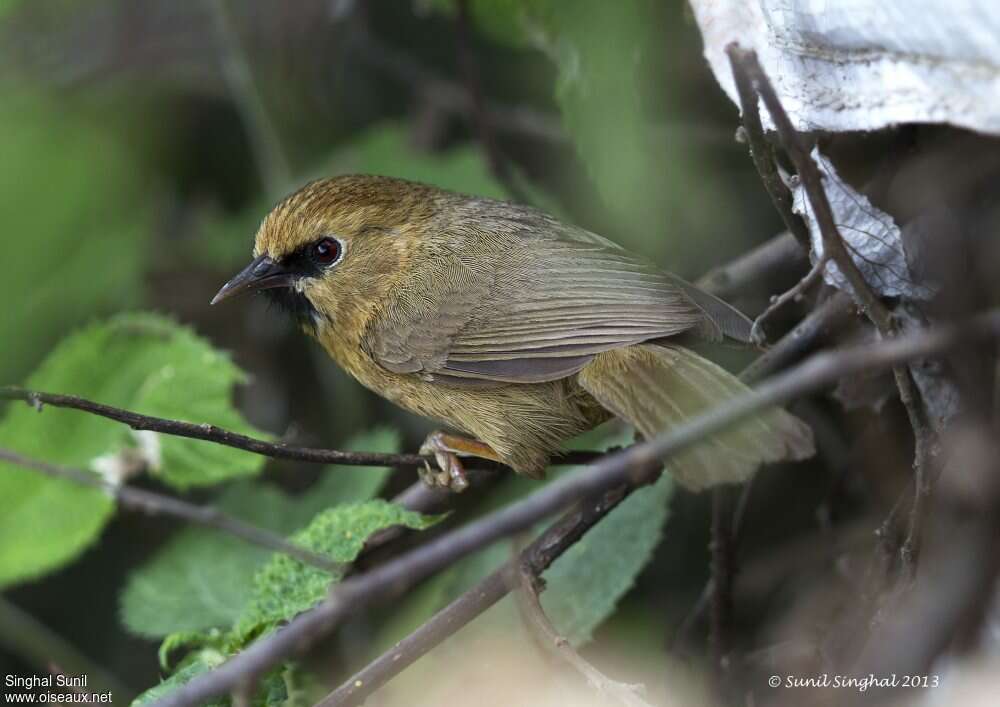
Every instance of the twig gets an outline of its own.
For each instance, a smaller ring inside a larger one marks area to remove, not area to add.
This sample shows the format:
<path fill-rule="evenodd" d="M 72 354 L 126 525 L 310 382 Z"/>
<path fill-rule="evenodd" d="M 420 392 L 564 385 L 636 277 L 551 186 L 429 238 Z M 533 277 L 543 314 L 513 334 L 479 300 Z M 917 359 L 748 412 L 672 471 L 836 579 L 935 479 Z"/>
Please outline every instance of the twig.
<path fill-rule="evenodd" d="M 828 256 L 825 252 L 816 262 L 809 271 L 795 286 L 778 296 L 774 297 L 766 309 L 755 320 L 751 329 L 750 339 L 759 346 L 765 344 L 767 338 L 763 328 L 763 323 L 777 311 L 789 302 L 800 300 L 807 289 L 819 280 L 828 260 Z"/>
<path fill-rule="evenodd" d="M 315 707 L 352 707 L 359 704 L 383 685 L 432 649 L 492 606 L 516 586 L 516 573 L 525 567 L 538 576 L 553 562 L 620 503 L 632 491 L 634 487 L 621 487 L 605 493 L 597 502 L 580 504 L 553 524 L 515 558 L 468 590 L 434 615 L 418 628 L 345 682 Z"/>
<path fill-rule="evenodd" d="M 255 545 L 286 554 L 305 563 L 336 575 L 342 571 L 342 566 L 319 554 L 290 543 L 280 536 L 247 523 L 211 507 L 194 505 L 175 498 L 141 489 L 109 483 L 96 474 L 79 469 L 57 465 L 29 458 L 10 450 L 0 448 L 0 460 L 42 473 L 53 478 L 62 479 L 87 487 L 103 490 L 124 508 L 150 515 L 163 515 L 178 518 L 187 522 L 223 531 Z"/>
<path fill-rule="evenodd" d="M 525 530 L 539 520 L 578 501 L 626 484 L 638 484 L 651 479 L 649 469 L 701 440 L 760 410 L 783 404 L 796 397 L 822 388 L 841 378 L 864 371 L 879 370 L 922 357 L 936 355 L 970 339 L 1000 337 L 1000 310 L 992 310 L 960 323 L 943 325 L 914 334 L 819 354 L 761 383 L 758 387 L 732 399 L 667 432 L 618 452 L 607 454 L 576 473 L 558 478 L 532 495 L 418 547 L 366 573 L 350 578 L 333 588 L 328 598 L 312 609 L 297 616 L 284 627 L 264 637 L 217 668 L 195 678 L 155 703 L 157 707 L 189 707 L 230 691 L 247 674 L 260 674 L 286 658 L 299 654 L 335 628 L 348 616 L 373 604 L 395 598 L 422 579 L 498 539 Z"/>
<path fill-rule="evenodd" d="M 793 200 L 789 189 L 778 172 L 771 147 L 765 136 L 759 112 L 758 97 L 754 89 L 750 72 L 746 68 L 746 61 L 734 52 L 727 51 L 740 101 L 744 132 L 748 141 L 751 157 L 763 184 L 774 206 L 788 230 L 804 250 L 808 253 L 810 242 L 808 228 L 792 211 Z"/>
<path fill-rule="evenodd" d="M 96 693 L 111 692 L 114 700 L 123 704 L 131 702 L 134 692 L 128 688 L 117 678 L 43 623 L 0 595 L 0 646 L 42 671 L 54 663 L 68 675 L 87 675 L 88 685 Z"/>
<path fill-rule="evenodd" d="M 733 610 L 732 589 L 734 578 L 733 535 L 729 499 L 730 489 L 726 487 L 713 488 L 711 497 L 712 515 L 710 550 L 710 574 L 711 580 L 709 641 L 715 668 L 722 678 L 718 683 L 725 685 L 730 666 L 730 638 Z"/>
<path fill-rule="evenodd" d="M 588 683 L 602 695 L 610 696 L 628 707 L 652 707 L 640 696 L 645 688 L 640 684 L 628 684 L 613 680 L 605 675 L 573 649 L 568 640 L 559 634 L 545 613 L 540 601 L 538 592 L 540 580 L 530 568 L 523 568 L 520 574 L 520 589 L 517 593 L 518 603 L 521 613 L 529 627 L 538 635 L 539 642 L 546 649 L 566 662 L 586 678 Z"/>
<path fill-rule="evenodd" d="M 952 459 L 939 480 L 934 521 L 929 527 L 925 562 L 909 591 L 895 602 L 888 617 L 849 667 L 856 674 L 927 674 L 940 656 L 964 629 L 981 625 L 983 615 L 994 601 L 1000 558 L 996 551 L 996 539 L 1000 531 L 1000 488 L 995 425 L 988 418 L 967 421 L 964 427 L 953 431 L 951 441 Z"/>
<path fill-rule="evenodd" d="M 826 255 L 835 263 L 850 285 L 853 294 L 884 339 L 897 335 L 896 327 L 888 310 L 871 289 L 848 252 L 841 237 L 822 183 L 822 176 L 791 122 L 770 82 L 759 64 L 755 52 L 744 50 L 733 44 L 726 48 L 736 76 L 743 75 L 749 80 L 769 111 L 785 150 L 795 167 L 819 227 Z M 914 467 L 916 479 L 916 489 L 907 536 L 901 552 L 904 565 L 911 574 L 915 566 L 925 497 L 928 492 L 928 465 L 932 442 L 932 432 L 918 398 L 918 393 L 908 370 L 897 365 L 892 372 L 915 437 Z"/>
<path fill-rule="evenodd" d="M 34 391 L 11 386 L 0 386 L 0 400 L 20 400 L 39 408 L 44 405 L 78 410 L 126 424 L 133 430 L 151 431 L 176 436 L 207 441 L 273 458 L 313 463 L 381 467 L 385 466 L 418 467 L 434 459 L 415 454 L 399 454 L 364 452 L 350 452 L 337 450 L 291 446 L 280 442 L 271 442 L 251 437 L 209 424 L 199 424 L 146 415 L 88 400 L 77 396 Z M 598 457 L 597 452 L 571 451 L 553 460 L 552 464 L 573 464 L 584 463 Z M 484 460 L 477 462 L 477 466 L 507 468 Z"/>
<path fill-rule="evenodd" d="M 471 33 L 468 4 L 468 0 L 457 0 L 456 39 L 458 61 L 471 101 L 471 119 L 485 153 L 488 165 L 495 178 L 502 184 L 512 199 L 524 204 L 531 204 L 530 198 L 517 182 L 516 175 L 511 168 L 497 141 L 488 117 L 480 75 L 480 68 L 471 44 Z"/>
<path fill-rule="evenodd" d="M 853 302 L 848 294 L 838 291 L 809 314 L 787 334 L 746 368 L 741 374 L 744 380 L 750 382 L 758 380 L 799 359 L 815 347 L 819 341 L 853 317 Z"/>
<path fill-rule="evenodd" d="M 787 270 L 798 271 L 805 268 L 808 263 L 807 251 L 802 248 L 791 233 L 784 232 L 768 240 L 745 254 L 724 265 L 710 271 L 696 282 L 699 287 L 726 300 L 756 282 L 768 279 L 775 274 Z"/>
<path fill-rule="evenodd" d="M 251 147 L 267 192 L 272 197 L 280 196 L 291 184 L 291 171 L 276 129 L 269 115 L 254 79 L 249 60 L 232 23 L 226 0 L 207 0 L 221 45 L 221 61 L 223 75 L 235 104 L 241 115 L 249 137 Z"/>

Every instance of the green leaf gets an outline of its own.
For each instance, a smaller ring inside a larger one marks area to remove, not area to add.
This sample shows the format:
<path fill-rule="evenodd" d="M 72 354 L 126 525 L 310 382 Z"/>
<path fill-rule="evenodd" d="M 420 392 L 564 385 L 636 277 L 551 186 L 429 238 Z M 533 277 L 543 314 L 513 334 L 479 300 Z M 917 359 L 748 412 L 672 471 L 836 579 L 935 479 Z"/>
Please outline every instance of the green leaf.
<path fill-rule="evenodd" d="M 257 434 L 230 405 L 231 386 L 244 377 L 232 362 L 187 329 L 159 316 L 148 314 L 120 315 L 103 324 L 90 326 L 65 339 L 25 383 L 30 388 L 78 395 L 101 402 L 150 414 L 226 426 L 248 434 Z M 28 456 L 71 466 L 100 469 L 109 474 L 139 460 L 149 465 L 154 473 L 175 486 L 212 483 L 235 476 L 255 474 L 262 466 L 263 457 L 199 441 L 144 433 L 135 435 L 124 425 L 76 411 L 48 407 L 41 414 L 26 405 L 11 405 L 0 423 L 0 445 Z M 0 518 L 0 586 L 39 575 L 71 560 L 93 541 L 113 511 L 112 501 L 102 492 L 0 463 L 0 498 L 4 499 L 6 511 Z"/>
<path fill-rule="evenodd" d="M 314 606 L 325 597 L 331 583 L 341 578 L 283 555 L 275 555 L 257 574 L 254 581 L 254 595 L 244 616 L 237 625 L 237 633 L 244 640 L 270 628 Z M 320 513 L 305 529 L 292 537 L 292 541 L 314 551 L 325 555 L 335 562 L 344 563 L 353 561 L 361 551 L 367 538 L 379 530 L 396 525 L 401 525 L 413 529 L 425 529 L 440 518 L 424 516 L 379 499 L 336 507 Z"/>
<path fill-rule="evenodd" d="M 566 552 L 543 575 L 548 587 L 541 595 L 543 608 L 559 633 L 574 645 L 586 642 L 600 623 L 612 614 L 619 600 L 632 586 L 636 578 L 649 561 L 660 541 L 668 513 L 668 503 L 673 491 L 672 479 L 665 473 L 657 483 L 634 492 Z"/>
<path fill-rule="evenodd" d="M 171 634 L 203 631 L 215 627 L 229 627 L 238 620 L 251 596 L 254 573 L 270 558 L 271 552 L 225 534 L 200 528 L 189 528 L 181 531 L 141 567 L 131 574 L 121 598 L 121 614 L 124 624 L 135 634 L 148 637 L 162 637 Z M 253 524 L 286 536 L 303 527 L 319 512 L 342 503 L 365 501 L 376 495 L 392 470 L 387 468 L 330 466 L 308 492 L 292 498 L 270 486 L 250 483 L 237 484 L 224 492 L 217 504 L 222 510 Z M 400 441 L 397 431 L 382 427 L 354 437 L 344 445 L 349 450 L 398 453 Z"/>

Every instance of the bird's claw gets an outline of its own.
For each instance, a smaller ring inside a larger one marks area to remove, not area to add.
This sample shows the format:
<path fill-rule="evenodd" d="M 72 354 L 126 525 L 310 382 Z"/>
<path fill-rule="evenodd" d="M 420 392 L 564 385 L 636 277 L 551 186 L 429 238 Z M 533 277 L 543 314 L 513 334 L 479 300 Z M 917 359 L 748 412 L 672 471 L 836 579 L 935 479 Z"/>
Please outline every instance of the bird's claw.
<path fill-rule="evenodd" d="M 445 442 L 443 433 L 435 432 L 428 436 L 419 451 L 421 455 L 433 455 L 438 469 L 434 470 L 429 462 L 425 460 L 423 468 L 419 472 L 421 480 L 429 486 L 449 489 L 455 492 L 462 492 L 469 486 L 464 467 L 456 453 Z"/>

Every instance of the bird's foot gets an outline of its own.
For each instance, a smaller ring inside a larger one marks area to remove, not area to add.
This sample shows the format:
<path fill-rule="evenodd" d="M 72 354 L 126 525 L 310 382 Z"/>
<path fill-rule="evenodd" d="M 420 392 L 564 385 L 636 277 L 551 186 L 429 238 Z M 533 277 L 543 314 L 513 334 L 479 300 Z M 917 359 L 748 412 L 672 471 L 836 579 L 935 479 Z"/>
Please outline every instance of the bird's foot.
<path fill-rule="evenodd" d="M 435 431 L 428 436 L 418 452 L 422 455 L 433 455 L 438 469 L 433 469 L 430 463 L 425 461 L 424 466 L 419 473 L 422 481 L 432 487 L 448 488 L 456 492 L 464 491 L 469 484 L 464 467 L 458 456 L 472 456 L 500 461 L 499 457 L 491 447 L 475 440 L 439 431 Z"/>

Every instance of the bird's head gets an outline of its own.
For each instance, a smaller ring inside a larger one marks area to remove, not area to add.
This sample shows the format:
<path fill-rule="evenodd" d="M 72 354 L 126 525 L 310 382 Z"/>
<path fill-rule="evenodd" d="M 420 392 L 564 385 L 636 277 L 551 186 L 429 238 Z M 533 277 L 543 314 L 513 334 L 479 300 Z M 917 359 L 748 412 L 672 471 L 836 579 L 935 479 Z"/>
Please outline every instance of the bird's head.
<path fill-rule="evenodd" d="M 318 324 L 346 324 L 349 317 L 362 316 L 397 283 L 435 216 L 446 193 L 414 182 L 375 176 L 343 176 L 312 182 L 283 200 L 264 219 L 256 235 L 252 262 L 222 287 L 212 300 L 213 304 L 247 291 L 261 291 L 295 316 L 304 327 L 315 330 Z"/>

